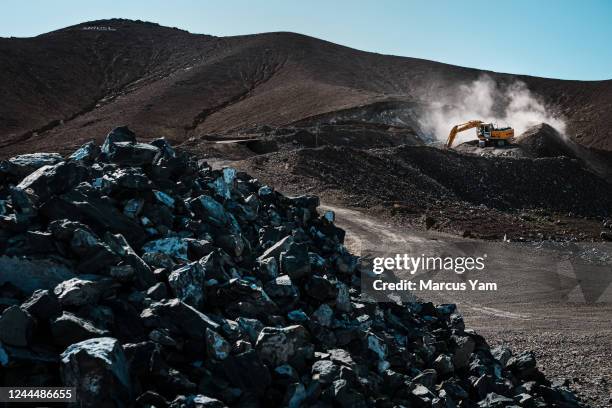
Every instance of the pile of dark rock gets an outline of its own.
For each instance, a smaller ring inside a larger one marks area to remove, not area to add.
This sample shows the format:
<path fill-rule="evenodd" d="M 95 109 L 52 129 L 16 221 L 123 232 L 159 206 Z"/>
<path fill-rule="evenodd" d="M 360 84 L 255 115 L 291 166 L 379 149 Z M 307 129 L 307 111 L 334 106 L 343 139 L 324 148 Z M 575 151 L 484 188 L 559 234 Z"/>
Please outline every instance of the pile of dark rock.
<path fill-rule="evenodd" d="M 80 406 L 211 407 L 233 406 L 450 407 L 580 407 L 574 395 L 561 384 L 550 384 L 537 368 L 533 353 L 514 355 L 506 348 L 491 349 L 483 338 L 466 328 L 454 305 L 378 303 L 360 293 L 360 263 L 343 246 L 344 231 L 334 225 L 333 213 L 317 214 L 318 199 L 314 196 L 286 197 L 245 174 L 229 168 L 216 170 L 190 156 L 176 151 L 163 139 L 139 144 L 130 130 L 122 126 L 109 133 L 102 147 L 89 142 L 65 159 L 57 154 L 39 153 L 11 158 L 0 165 L 0 386 L 74 386 Z"/>

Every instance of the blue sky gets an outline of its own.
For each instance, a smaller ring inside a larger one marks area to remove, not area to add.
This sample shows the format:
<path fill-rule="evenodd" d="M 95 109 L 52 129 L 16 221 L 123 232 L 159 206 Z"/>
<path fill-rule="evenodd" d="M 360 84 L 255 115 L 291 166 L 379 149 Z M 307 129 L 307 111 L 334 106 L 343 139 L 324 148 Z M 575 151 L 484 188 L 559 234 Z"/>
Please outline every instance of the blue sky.
<path fill-rule="evenodd" d="M 302 1 L 280 0 L 252 1 L 230 0 L 185 0 L 163 1 L 154 0 L 94 1 L 59 0 L 51 1 L 3 0 L 0 16 L 0 36 L 32 36 L 88 20 L 115 17 L 139 19 L 182 28 L 192 32 L 223 36 L 275 31 L 292 31 L 306 34 L 359 49 L 381 53 L 415 57 L 490 70 L 556 78 L 588 80 L 612 79 L 612 1 L 604 0 L 535 0 L 490 1 L 478 0 L 450 1 L 382 0 L 376 1 L 314 0 Z"/>

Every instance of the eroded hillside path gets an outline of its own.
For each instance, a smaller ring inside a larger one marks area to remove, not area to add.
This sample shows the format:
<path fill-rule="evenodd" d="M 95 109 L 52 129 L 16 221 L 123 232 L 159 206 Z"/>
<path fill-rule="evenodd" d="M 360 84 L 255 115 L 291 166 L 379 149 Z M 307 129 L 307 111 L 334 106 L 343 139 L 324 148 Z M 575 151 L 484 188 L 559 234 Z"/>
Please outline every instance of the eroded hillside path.
<path fill-rule="evenodd" d="M 534 350 L 544 371 L 557 378 L 579 379 L 570 385 L 594 406 L 610 406 L 612 383 L 612 364 L 609 357 L 612 353 L 612 267 L 585 263 L 569 255 L 571 248 L 576 253 L 591 254 L 598 259 L 612 252 L 608 244 L 585 244 L 584 248 L 579 246 L 543 248 L 539 246 L 501 242 L 489 242 L 460 238 L 452 235 L 428 231 L 416 231 L 391 225 L 359 211 L 330 205 L 322 205 L 321 210 L 333 210 L 336 215 L 336 225 L 346 230 L 346 245 L 353 253 L 362 257 L 389 256 L 400 254 L 435 256 L 444 255 L 486 256 L 486 269 L 480 272 L 466 272 L 462 275 L 447 271 L 418 273 L 414 276 L 401 276 L 415 280 L 432 280 L 436 282 L 461 282 L 469 279 L 497 283 L 498 291 L 414 291 L 415 296 L 436 303 L 456 303 L 465 320 L 466 326 L 484 335 L 491 345 L 506 343 L 516 351 Z"/>

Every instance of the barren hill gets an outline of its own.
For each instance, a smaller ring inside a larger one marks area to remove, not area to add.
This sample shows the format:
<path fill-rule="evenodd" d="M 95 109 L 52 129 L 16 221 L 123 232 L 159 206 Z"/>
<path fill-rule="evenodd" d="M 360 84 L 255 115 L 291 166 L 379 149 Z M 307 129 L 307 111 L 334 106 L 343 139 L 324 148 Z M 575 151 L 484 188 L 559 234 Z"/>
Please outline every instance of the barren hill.
<path fill-rule="evenodd" d="M 411 128 L 419 132 L 419 117 L 429 106 L 431 96 L 443 95 L 449 88 L 476 80 L 483 71 L 412 58 L 390 56 L 364 52 L 294 33 L 270 33 L 232 37 L 212 37 L 138 21 L 111 19 L 84 23 L 31 38 L 1 38 L 0 44 L 0 157 L 35 150 L 69 150 L 89 139 L 98 138 L 119 123 L 128 124 L 139 133 L 150 138 L 164 136 L 176 142 L 204 134 L 235 132 L 264 124 L 275 126 L 339 120 L 362 120 Z M 612 81 L 568 81 L 486 72 L 498 84 L 508 84 L 519 80 L 550 109 L 565 119 L 569 136 L 585 146 L 612 151 L 612 132 L 607 114 L 612 110 Z"/>

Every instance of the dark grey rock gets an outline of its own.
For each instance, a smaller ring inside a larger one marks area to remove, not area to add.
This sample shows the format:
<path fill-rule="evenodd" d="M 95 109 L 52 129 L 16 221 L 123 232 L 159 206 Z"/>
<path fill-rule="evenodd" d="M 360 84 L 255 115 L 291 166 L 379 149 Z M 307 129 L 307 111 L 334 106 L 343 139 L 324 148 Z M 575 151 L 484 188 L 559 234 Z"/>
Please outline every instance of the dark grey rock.
<path fill-rule="evenodd" d="M 52 220 L 65 219 L 86 223 L 93 230 L 99 234 L 110 232 L 115 234 L 119 233 L 126 237 L 132 246 L 138 247 L 146 240 L 146 233 L 142 226 L 133 219 L 125 215 L 117 208 L 112 200 L 104 196 L 97 196 L 84 187 L 84 190 L 74 189 L 64 194 L 51 198 L 40 210 L 46 217 Z"/>
<path fill-rule="evenodd" d="M 506 365 L 512 356 L 512 352 L 511 351 L 508 347 L 504 346 L 499 346 L 492 349 L 491 348 L 491 353 L 495 359 L 499 361 L 500 362 L 502 366 L 507 366 Z"/>
<path fill-rule="evenodd" d="M 445 376 L 452 373 L 454 370 L 452 359 L 449 355 L 442 354 L 437 357 L 433 363 L 433 367 L 440 376 Z"/>
<path fill-rule="evenodd" d="M 276 366 L 272 372 L 273 382 L 276 384 L 287 386 L 287 385 L 299 382 L 299 374 L 291 365 L 287 364 Z"/>
<path fill-rule="evenodd" d="M 17 178 L 22 179 L 36 170 L 47 165 L 52 166 L 64 160 L 61 155 L 57 153 L 32 153 L 30 154 L 23 154 L 9 158 L 6 162 L 6 171 Z"/>
<path fill-rule="evenodd" d="M 169 237 L 167 238 L 163 238 L 148 242 L 142 248 L 144 253 L 162 253 L 171 257 L 177 260 L 189 260 L 188 255 L 188 241 L 178 237 Z"/>
<path fill-rule="evenodd" d="M 612 232 L 608 231 L 602 231 L 600 234 L 600 236 L 603 240 L 608 241 L 612 241 Z"/>
<path fill-rule="evenodd" d="M 265 283 L 277 277 L 279 273 L 278 270 L 278 265 L 276 260 L 273 256 L 268 258 L 258 260 L 258 267 L 256 271 L 256 276 L 260 279 Z"/>
<path fill-rule="evenodd" d="M 136 168 L 120 168 L 105 174 L 104 175 L 101 180 L 101 188 L 106 192 L 110 193 L 125 192 L 125 190 L 145 191 L 150 190 L 152 186 L 151 182 L 144 172 Z"/>
<path fill-rule="evenodd" d="M 107 331 L 97 328 L 94 323 L 68 312 L 64 311 L 60 317 L 54 318 L 50 325 L 52 337 L 55 344 L 65 347 L 71 344 L 79 342 L 87 339 L 106 336 L 109 334 Z"/>
<path fill-rule="evenodd" d="M 268 295 L 275 301 L 275 303 L 283 308 L 291 308 L 295 305 L 299 298 L 299 291 L 295 285 L 292 282 L 291 278 L 287 275 L 282 275 L 271 280 L 264 285 L 264 292 Z"/>
<path fill-rule="evenodd" d="M 69 267 L 54 262 L 50 260 L 32 260 L 14 257 L 0 256 L 0 284 L 9 283 L 16 286 L 28 295 L 38 289 L 49 289 L 66 280 L 68 280 L 76 276 L 74 271 Z"/>
<path fill-rule="evenodd" d="M 313 380 L 318 381 L 323 384 L 329 384 L 335 381 L 338 377 L 340 372 L 340 368 L 330 360 L 320 360 L 313 363 L 311 371 Z"/>
<path fill-rule="evenodd" d="M 76 162 L 65 162 L 63 161 L 53 165 L 46 165 L 33 172 L 21 181 L 15 188 L 23 190 L 35 195 L 37 202 L 43 202 L 47 200 L 52 196 L 63 193 L 85 180 L 89 172 L 86 167 Z"/>
<path fill-rule="evenodd" d="M 144 166 L 151 165 L 156 158 L 160 155 L 160 150 L 155 146 L 148 144 L 128 141 L 124 142 L 115 142 L 111 144 L 108 153 L 106 153 L 106 159 L 111 162 L 124 166 Z"/>
<path fill-rule="evenodd" d="M 153 391 L 149 390 L 146 391 L 136 398 L 136 403 L 141 406 L 153 406 L 157 408 L 167 408 L 169 404 L 167 400 L 161 395 Z"/>
<path fill-rule="evenodd" d="M 109 337 L 100 337 L 86 340 L 69 346 L 61 355 L 61 375 L 64 386 L 76 387 L 80 406 L 87 407 L 112 406 L 116 407 L 129 406 L 131 398 L 131 386 L 130 375 L 125 354 L 121 345 L 116 339 Z"/>
<path fill-rule="evenodd" d="M 306 285 L 306 293 L 310 296 L 320 301 L 327 301 L 332 300 L 336 298 L 338 294 L 338 289 L 326 276 L 312 275 L 311 276 Z"/>
<path fill-rule="evenodd" d="M 282 274 L 289 275 L 294 280 L 298 280 L 309 275 L 311 270 L 307 247 L 305 244 L 297 243 L 294 242 L 289 245 L 286 251 L 281 252 L 280 257 L 280 270 Z"/>
<path fill-rule="evenodd" d="M 526 351 L 516 356 L 511 357 L 508 361 L 507 366 L 514 374 L 520 378 L 529 378 L 537 374 L 537 371 L 535 355 L 531 352 Z"/>
<path fill-rule="evenodd" d="M 61 313 L 61 307 L 55 295 L 47 290 L 40 289 L 33 292 L 29 299 L 26 300 L 21 306 L 21 308 L 40 321 L 46 321 L 55 316 Z"/>
<path fill-rule="evenodd" d="M 252 344 L 255 344 L 260 333 L 264 329 L 264 324 L 260 321 L 256 319 L 245 318 L 240 316 L 237 320 L 241 331 L 246 334 L 247 338 L 251 341 Z"/>
<path fill-rule="evenodd" d="M 324 327 L 329 327 L 332 325 L 334 314 L 333 310 L 330 306 L 326 304 L 322 304 L 315 312 L 311 315 L 311 321 L 315 322 Z"/>
<path fill-rule="evenodd" d="M 365 408 L 368 406 L 363 395 L 358 391 L 353 388 L 347 381 L 343 379 L 338 379 L 333 384 L 333 392 L 334 400 L 338 406 L 344 408 L 348 408 L 352 407 L 357 408 Z"/>
<path fill-rule="evenodd" d="M 412 381 L 422 385 L 429 389 L 433 389 L 437 382 L 437 374 L 436 370 L 432 369 L 425 369 L 421 373 L 414 377 Z"/>
<path fill-rule="evenodd" d="M 101 152 L 100 148 L 93 140 L 84 144 L 69 156 L 70 160 L 78 161 L 82 161 L 88 163 L 93 163 L 97 159 Z"/>
<path fill-rule="evenodd" d="M 101 241 L 91 232 L 77 227 L 73 232 L 70 244 L 71 248 L 79 258 L 80 262 L 77 269 L 82 272 L 87 273 L 96 273 L 109 267 L 116 264 L 119 259 L 115 253 L 106 244 Z"/>
<path fill-rule="evenodd" d="M 478 406 L 482 408 L 499 408 L 508 407 L 515 404 L 513 400 L 509 398 L 492 392 L 487 395 L 486 398 L 478 403 Z"/>
<path fill-rule="evenodd" d="M 157 300 L 161 300 L 167 297 L 167 291 L 168 293 L 166 286 L 163 282 L 159 282 L 147 290 L 147 296 L 152 299 Z"/>
<path fill-rule="evenodd" d="M 290 408 L 298 408 L 302 406 L 303 401 L 307 398 L 306 389 L 302 383 L 298 382 L 291 384 L 287 387 L 283 400 L 283 406 Z"/>
<path fill-rule="evenodd" d="M 108 133 L 103 144 L 101 148 L 102 153 L 109 154 L 113 148 L 113 144 L 120 142 L 127 142 L 136 143 L 136 137 L 134 133 L 126 126 L 122 126 L 114 129 Z"/>
<path fill-rule="evenodd" d="M 206 344 L 207 354 L 214 359 L 218 360 L 222 360 L 226 359 L 229 355 L 231 350 L 231 346 L 220 334 L 213 330 L 207 328 L 206 335 Z"/>
<path fill-rule="evenodd" d="M 282 328 L 272 327 L 265 327 L 260 333 L 256 343 L 256 349 L 263 362 L 276 366 L 286 363 L 293 357 L 300 347 L 302 347 L 308 341 L 308 332 L 302 325 L 294 325 Z"/>
<path fill-rule="evenodd" d="M 286 252 L 289 248 L 289 247 L 293 242 L 293 237 L 289 235 L 284 237 L 269 248 L 260 256 L 257 258 L 260 262 L 272 257 L 279 262 L 280 255 L 282 252 Z"/>
<path fill-rule="evenodd" d="M 54 293 L 62 306 L 83 306 L 97 303 L 104 291 L 105 287 L 105 282 L 100 281 L 97 276 L 82 275 L 78 278 L 72 278 L 57 285 L 54 289 Z"/>
<path fill-rule="evenodd" d="M 452 336 L 452 340 L 456 347 L 453 354 L 452 358 L 452 362 L 455 369 L 461 369 L 467 366 L 469 362 L 471 355 L 474 350 L 475 346 L 475 342 L 471 337 L 467 336 Z"/>
<path fill-rule="evenodd" d="M 222 361 L 221 367 L 225 375 L 230 381 L 232 385 L 259 395 L 264 395 L 266 388 L 271 384 L 271 375 L 267 367 L 263 363 L 255 350 L 251 350 L 237 355 L 231 355 Z"/>
<path fill-rule="evenodd" d="M 220 326 L 209 317 L 190 306 L 182 302 L 178 299 L 171 299 L 153 303 L 141 313 L 141 319 L 146 327 L 157 328 L 167 328 L 187 337 L 200 340 L 205 340 L 206 329 L 218 330 Z"/>
<path fill-rule="evenodd" d="M 193 262 L 175 270 L 168 276 L 168 282 L 174 296 L 189 305 L 199 310 L 204 305 L 204 295 L 205 269 L 197 262 Z"/>
<path fill-rule="evenodd" d="M 123 265 L 119 265 L 109 267 L 109 275 L 115 280 L 122 283 L 128 283 L 133 281 L 135 277 L 135 272 L 133 267 L 128 264 Z"/>
<path fill-rule="evenodd" d="M 235 219 L 225 209 L 222 204 L 217 201 L 212 197 L 207 195 L 203 195 L 193 199 L 188 203 L 194 212 L 201 220 L 209 222 L 218 227 L 231 226 L 234 231 L 239 232 L 240 230 Z"/>
<path fill-rule="evenodd" d="M 147 288 L 155 284 L 156 281 L 152 271 L 148 264 L 134 251 L 122 234 L 106 234 L 106 241 L 114 252 L 133 268 L 135 275 L 135 279 L 139 288 Z"/>
<path fill-rule="evenodd" d="M 15 346 L 25 347 L 30 343 L 35 322 L 31 315 L 26 311 L 17 306 L 11 306 L 5 310 L 0 317 L 0 342 Z"/>

